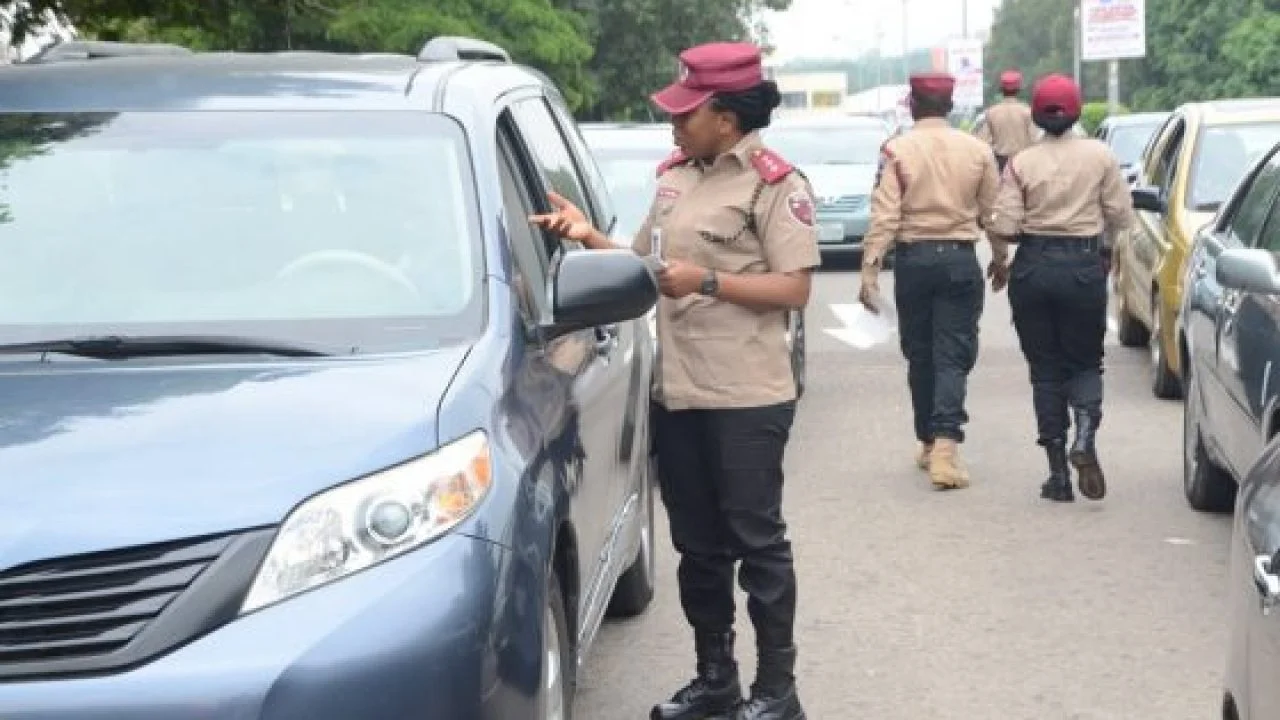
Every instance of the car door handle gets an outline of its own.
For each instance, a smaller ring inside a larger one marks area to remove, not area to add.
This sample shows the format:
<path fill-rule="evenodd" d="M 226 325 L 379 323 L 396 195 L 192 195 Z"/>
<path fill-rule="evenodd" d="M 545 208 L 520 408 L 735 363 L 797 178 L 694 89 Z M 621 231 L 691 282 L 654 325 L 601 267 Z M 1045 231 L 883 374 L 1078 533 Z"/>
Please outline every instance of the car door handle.
<path fill-rule="evenodd" d="M 1269 615 L 1280 600 L 1280 577 L 1273 572 L 1272 565 L 1272 557 L 1267 555 L 1256 555 L 1254 561 L 1254 579 L 1256 588 L 1261 598 L 1261 608 L 1264 615 Z"/>
<path fill-rule="evenodd" d="M 596 344 L 596 350 L 598 355 L 608 357 L 619 344 L 619 331 L 616 325 L 600 327 L 595 328 Z"/>

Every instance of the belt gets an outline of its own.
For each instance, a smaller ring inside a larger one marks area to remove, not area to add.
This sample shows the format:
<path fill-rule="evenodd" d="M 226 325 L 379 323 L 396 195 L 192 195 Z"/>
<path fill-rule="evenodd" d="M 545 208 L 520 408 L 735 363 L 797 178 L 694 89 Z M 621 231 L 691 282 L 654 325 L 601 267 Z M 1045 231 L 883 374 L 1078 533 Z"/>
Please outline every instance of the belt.
<path fill-rule="evenodd" d="M 950 251 L 974 251 L 976 245 L 975 241 L 960 240 L 917 238 L 909 242 L 900 242 L 895 244 L 895 252 L 902 255 L 914 253 L 929 252 L 938 253 Z"/>
<path fill-rule="evenodd" d="M 1067 236 L 1023 234 L 1018 239 L 1019 246 L 1048 250 L 1083 250 L 1096 252 L 1100 250 L 1102 241 L 1100 236 Z"/>

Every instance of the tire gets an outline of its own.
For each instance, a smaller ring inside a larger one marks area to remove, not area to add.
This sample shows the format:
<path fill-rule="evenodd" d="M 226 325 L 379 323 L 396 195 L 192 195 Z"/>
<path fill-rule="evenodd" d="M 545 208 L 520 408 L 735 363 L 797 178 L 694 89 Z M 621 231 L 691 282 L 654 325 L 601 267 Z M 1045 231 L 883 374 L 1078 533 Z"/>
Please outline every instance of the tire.
<path fill-rule="evenodd" d="M 804 310 L 791 313 L 791 337 L 792 341 L 791 354 L 791 368 L 798 398 L 804 395 L 806 383 L 807 359 L 805 317 Z"/>
<path fill-rule="evenodd" d="M 1184 395 L 1183 422 L 1183 483 L 1185 496 L 1190 506 L 1197 511 L 1212 513 L 1230 512 L 1234 505 L 1237 486 L 1230 474 L 1213 463 L 1206 450 L 1199 420 L 1202 414 L 1200 390 L 1189 362 L 1185 370 L 1187 374 L 1187 386 Z"/>
<path fill-rule="evenodd" d="M 636 555 L 628 569 L 619 577 L 606 614 L 611 618 L 631 618 L 642 614 L 649 606 L 655 595 L 656 581 L 656 554 L 654 546 L 655 531 L 654 494 L 653 488 L 655 465 L 650 457 L 650 470 L 645 479 L 640 503 L 644 516 L 641 526 L 641 538 Z"/>
<path fill-rule="evenodd" d="M 1163 345 L 1163 332 L 1158 291 L 1153 291 L 1151 303 L 1152 313 L 1152 329 L 1150 334 L 1149 343 L 1153 373 L 1152 392 L 1158 399 L 1178 399 L 1182 393 L 1181 383 L 1170 367 Z"/>
<path fill-rule="evenodd" d="M 1151 332 L 1128 311 L 1122 295 L 1117 314 L 1117 333 L 1120 344 L 1125 347 L 1140 347 L 1147 346 L 1151 340 Z"/>
<path fill-rule="evenodd" d="M 575 685 L 573 647 L 569 635 L 564 602 L 558 575 L 553 571 L 548 571 L 546 598 L 543 614 L 543 638 L 542 668 L 540 694 L 542 701 L 538 716 L 539 720 L 572 720 Z"/>

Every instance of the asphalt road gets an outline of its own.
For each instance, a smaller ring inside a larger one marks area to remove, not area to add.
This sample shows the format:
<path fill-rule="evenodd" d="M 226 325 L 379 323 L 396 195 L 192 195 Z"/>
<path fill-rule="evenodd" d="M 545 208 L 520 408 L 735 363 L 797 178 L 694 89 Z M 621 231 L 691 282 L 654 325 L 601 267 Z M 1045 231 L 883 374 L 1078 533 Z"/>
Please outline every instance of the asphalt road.
<path fill-rule="evenodd" d="M 788 451 L 786 511 L 795 548 L 800 585 L 798 678 L 801 696 L 812 720 L 1086 720 L 1219 718 L 1226 633 L 1224 567 L 1230 520 L 1193 512 L 1181 497 L 1180 404 L 1152 397 L 1146 351 L 1123 348 L 1109 335 L 1106 362 L 1106 406 L 1098 448 L 1108 475 L 1109 495 L 1102 503 L 1050 504 L 1037 498 L 1045 472 L 1043 454 L 1036 444 L 1027 371 L 1010 322 L 1007 296 L 988 294 L 978 366 L 970 380 L 969 439 L 961 451 L 974 483 L 969 490 L 937 493 L 916 467 L 904 365 L 893 337 L 890 343 L 859 351 L 822 331 L 840 326 L 829 305 L 856 302 L 857 276 L 850 271 L 821 273 L 809 312 L 809 378 Z M 582 674 L 575 716 L 583 720 L 647 719 L 648 708 L 692 677 L 691 638 L 679 606 L 675 578 L 676 558 L 662 531 L 658 596 L 648 613 L 635 621 L 607 623 Z M 739 653 L 746 682 L 754 675 L 754 642 L 740 593 Z M 881 285 L 891 292 L 890 272 Z"/>

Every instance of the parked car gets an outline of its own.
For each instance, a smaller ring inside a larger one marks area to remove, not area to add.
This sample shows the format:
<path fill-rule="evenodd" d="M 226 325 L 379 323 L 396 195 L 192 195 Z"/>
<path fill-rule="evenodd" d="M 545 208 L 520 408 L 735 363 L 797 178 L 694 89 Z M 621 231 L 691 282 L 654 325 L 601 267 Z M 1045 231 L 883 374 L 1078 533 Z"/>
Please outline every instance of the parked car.
<path fill-rule="evenodd" d="M 1144 150 L 1169 117 L 1168 112 L 1144 112 L 1110 116 L 1104 119 L 1096 130 L 1095 137 L 1108 145 L 1116 157 L 1122 171 L 1131 184 L 1136 181 L 1138 170 L 1137 166 L 1143 156 Z"/>
<path fill-rule="evenodd" d="M 617 243 L 630 243 L 648 215 L 657 191 L 657 167 L 673 152 L 674 144 L 671 125 L 664 123 L 636 123 L 584 122 L 580 127 L 604 177 L 616 205 L 619 222 L 614 237 Z M 806 339 L 805 314 L 803 310 L 790 312 L 786 332 L 798 397 L 804 394 L 806 382 Z M 656 344 L 656 312 L 651 312 L 647 317 Z"/>
<path fill-rule="evenodd" d="M 54 60 L 0 71 L 0 164 L 4 262 L 0 264 L 0 497 L 0 714 L 7 720 L 139 720 L 206 717 L 258 719 L 563 718 L 572 706 L 575 674 L 606 613 L 639 614 L 654 596 L 653 499 L 647 399 L 653 352 L 642 317 L 658 298 L 653 275 L 633 252 L 574 250 L 537 231 L 527 215 L 548 210 L 547 189 L 576 200 L 602 228 L 615 221 L 610 197 L 555 85 L 495 46 L 463 38 L 435 38 L 417 56 L 223 53 Z"/>
<path fill-rule="evenodd" d="M 1182 373 L 1173 325 L 1180 306 L 1184 265 L 1195 232 L 1208 223 L 1250 166 L 1280 138 L 1280 99 L 1253 99 L 1184 104 L 1174 111 L 1149 146 L 1133 192 L 1137 221 L 1115 256 L 1119 340 L 1126 346 L 1149 345 L 1153 370 L 1152 391 L 1159 398 L 1177 398 L 1182 392 Z"/>
<path fill-rule="evenodd" d="M 1273 438 L 1245 476 L 1239 496 L 1231 534 L 1227 577 L 1228 617 L 1228 650 L 1225 664 L 1224 693 L 1221 717 L 1225 720 L 1269 720 L 1280 715 L 1280 689 L 1274 681 L 1280 669 L 1280 655 L 1276 651 L 1280 638 L 1280 543 L 1280 438 Z"/>
<path fill-rule="evenodd" d="M 1275 254 L 1280 250 L 1280 147 L 1278 143 L 1249 171 L 1210 225 L 1198 233 L 1187 263 L 1185 289 L 1176 327 L 1186 389 L 1184 396 L 1184 486 L 1189 504 L 1201 511 L 1230 510 L 1238 481 L 1253 465 L 1264 444 L 1280 430 L 1280 368 L 1272 369 L 1280 359 L 1280 281 Z"/>
<path fill-rule="evenodd" d="M 870 197 L 874 188 L 881 147 L 891 136 L 890 129 L 880 119 L 836 114 L 819 118 L 777 120 L 762 132 L 763 140 L 803 172 L 812 186 L 817 199 L 815 216 L 820 247 L 825 260 L 840 255 L 861 255 L 863 238 L 867 231 L 870 218 Z"/>

